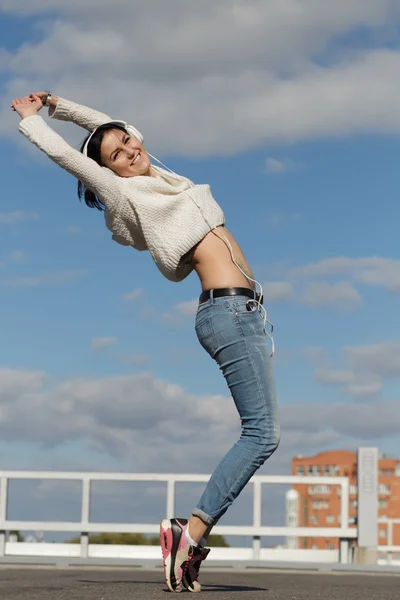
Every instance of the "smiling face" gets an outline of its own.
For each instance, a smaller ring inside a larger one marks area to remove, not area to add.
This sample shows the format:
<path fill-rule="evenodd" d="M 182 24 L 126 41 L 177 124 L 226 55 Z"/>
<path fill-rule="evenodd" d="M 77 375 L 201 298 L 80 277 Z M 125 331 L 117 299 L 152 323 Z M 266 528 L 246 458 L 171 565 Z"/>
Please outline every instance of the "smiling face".
<path fill-rule="evenodd" d="M 112 170 L 118 175 L 122 177 L 132 177 L 144 175 L 149 175 L 150 166 L 151 164 L 149 156 L 143 146 L 138 139 L 119 129 L 112 129 L 105 132 L 101 145 L 101 160 L 104 165 Z"/>

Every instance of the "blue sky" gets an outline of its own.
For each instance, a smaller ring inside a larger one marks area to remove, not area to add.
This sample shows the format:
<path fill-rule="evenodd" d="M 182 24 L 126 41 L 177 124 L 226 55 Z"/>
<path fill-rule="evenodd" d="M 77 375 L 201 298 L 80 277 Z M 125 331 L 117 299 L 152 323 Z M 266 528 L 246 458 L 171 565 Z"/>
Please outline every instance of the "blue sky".
<path fill-rule="evenodd" d="M 3 468 L 92 469 L 209 472 L 237 436 L 238 423 L 219 371 L 196 342 L 191 307 L 200 290 L 195 273 L 179 285 L 163 279 L 148 256 L 113 243 L 100 213 L 78 203 L 75 180 L 49 161 L 18 134 L 18 117 L 7 108 L 13 96 L 43 89 L 134 122 L 145 133 L 150 151 L 195 182 L 208 183 L 225 213 L 228 227 L 238 240 L 264 289 L 276 340 L 275 369 L 283 429 L 282 446 L 262 472 L 288 472 L 293 454 L 312 454 L 327 448 L 378 445 L 382 452 L 398 455 L 399 421 L 400 329 L 397 313 L 400 288 L 398 176 L 399 124 L 397 107 L 399 51 L 397 2 L 370 3 L 367 12 L 358 0 L 315 11 L 308 0 L 297 17 L 274 1 L 264 8 L 257 3 L 233 2 L 238 13 L 233 17 L 227 2 L 221 1 L 204 45 L 198 32 L 196 7 L 187 7 L 175 17 L 188 25 L 179 30 L 176 48 L 168 33 L 170 15 L 160 13 L 161 35 L 150 27 L 148 46 L 143 37 L 151 7 L 140 9 L 131 31 L 125 22 L 133 6 L 120 2 L 113 13 L 104 1 L 93 19 L 88 4 L 70 3 L 68 9 L 57 3 L 34 0 L 28 11 L 22 2 L 6 2 L 0 16 L 0 159 L 3 166 L 0 223 L 1 346 L 0 351 L 0 463 Z M 172 441 L 160 405 L 180 415 L 185 437 Z M 51 122 L 75 147 L 85 134 L 74 126 Z M 264 31 L 279 25 L 286 43 Z"/>

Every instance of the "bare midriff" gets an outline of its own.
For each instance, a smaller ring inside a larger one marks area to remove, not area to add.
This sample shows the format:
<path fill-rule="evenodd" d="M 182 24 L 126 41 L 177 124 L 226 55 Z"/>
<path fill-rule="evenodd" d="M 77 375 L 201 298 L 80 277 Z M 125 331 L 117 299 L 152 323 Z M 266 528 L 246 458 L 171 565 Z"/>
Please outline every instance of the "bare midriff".
<path fill-rule="evenodd" d="M 246 274 L 252 279 L 255 279 L 249 265 L 240 247 L 230 232 L 223 226 L 219 226 L 207 234 L 196 247 L 194 250 L 192 258 L 194 269 L 199 277 L 203 291 L 214 289 L 232 287 L 244 287 L 254 289 L 254 282 L 249 282 L 234 263 L 231 257 L 230 251 L 222 237 L 222 234 L 230 243 L 235 261 Z"/>

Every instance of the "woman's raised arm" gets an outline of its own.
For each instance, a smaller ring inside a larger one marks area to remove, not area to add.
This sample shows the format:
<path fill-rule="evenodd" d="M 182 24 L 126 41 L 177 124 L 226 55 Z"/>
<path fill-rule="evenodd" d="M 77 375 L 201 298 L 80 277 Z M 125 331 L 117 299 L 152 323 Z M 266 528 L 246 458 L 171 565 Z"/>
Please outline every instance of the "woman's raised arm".
<path fill-rule="evenodd" d="M 58 165 L 73 175 L 87 187 L 101 197 L 108 208 L 120 201 L 121 191 L 118 185 L 119 178 L 110 171 L 100 166 L 94 161 L 73 148 L 58 134 L 45 123 L 38 113 L 43 107 L 41 100 L 38 96 L 32 95 L 31 99 L 27 97 L 14 100 L 11 106 L 21 117 L 19 131 Z"/>
<path fill-rule="evenodd" d="M 49 109 L 49 116 L 55 119 L 59 120 L 72 122 L 81 127 L 89 131 L 93 131 L 99 126 L 112 120 L 112 118 L 106 114 L 65 99 L 64 98 L 51 95 L 51 99 Z M 40 91 L 30 95 L 30 97 L 36 96 L 41 99 L 43 106 L 45 105 L 49 93 L 45 91 Z"/>

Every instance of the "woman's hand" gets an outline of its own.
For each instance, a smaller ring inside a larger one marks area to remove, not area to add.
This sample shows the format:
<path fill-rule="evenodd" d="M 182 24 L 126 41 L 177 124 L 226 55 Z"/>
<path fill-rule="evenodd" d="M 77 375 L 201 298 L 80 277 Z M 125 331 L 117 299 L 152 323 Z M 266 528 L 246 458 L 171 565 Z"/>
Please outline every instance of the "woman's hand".
<path fill-rule="evenodd" d="M 47 100 L 48 94 L 48 92 L 46 91 L 38 91 L 40 92 L 36 92 L 29 95 L 30 98 L 33 98 L 33 96 L 36 96 L 40 98 L 42 102 L 42 105 L 45 106 Z M 52 97 L 52 101 L 54 99 L 53 95 Z"/>
<path fill-rule="evenodd" d="M 20 115 L 22 119 L 30 116 L 35 115 L 43 108 L 43 104 L 41 98 L 35 94 L 31 94 L 31 96 L 27 96 L 23 98 L 18 98 L 13 100 L 10 107 Z"/>

